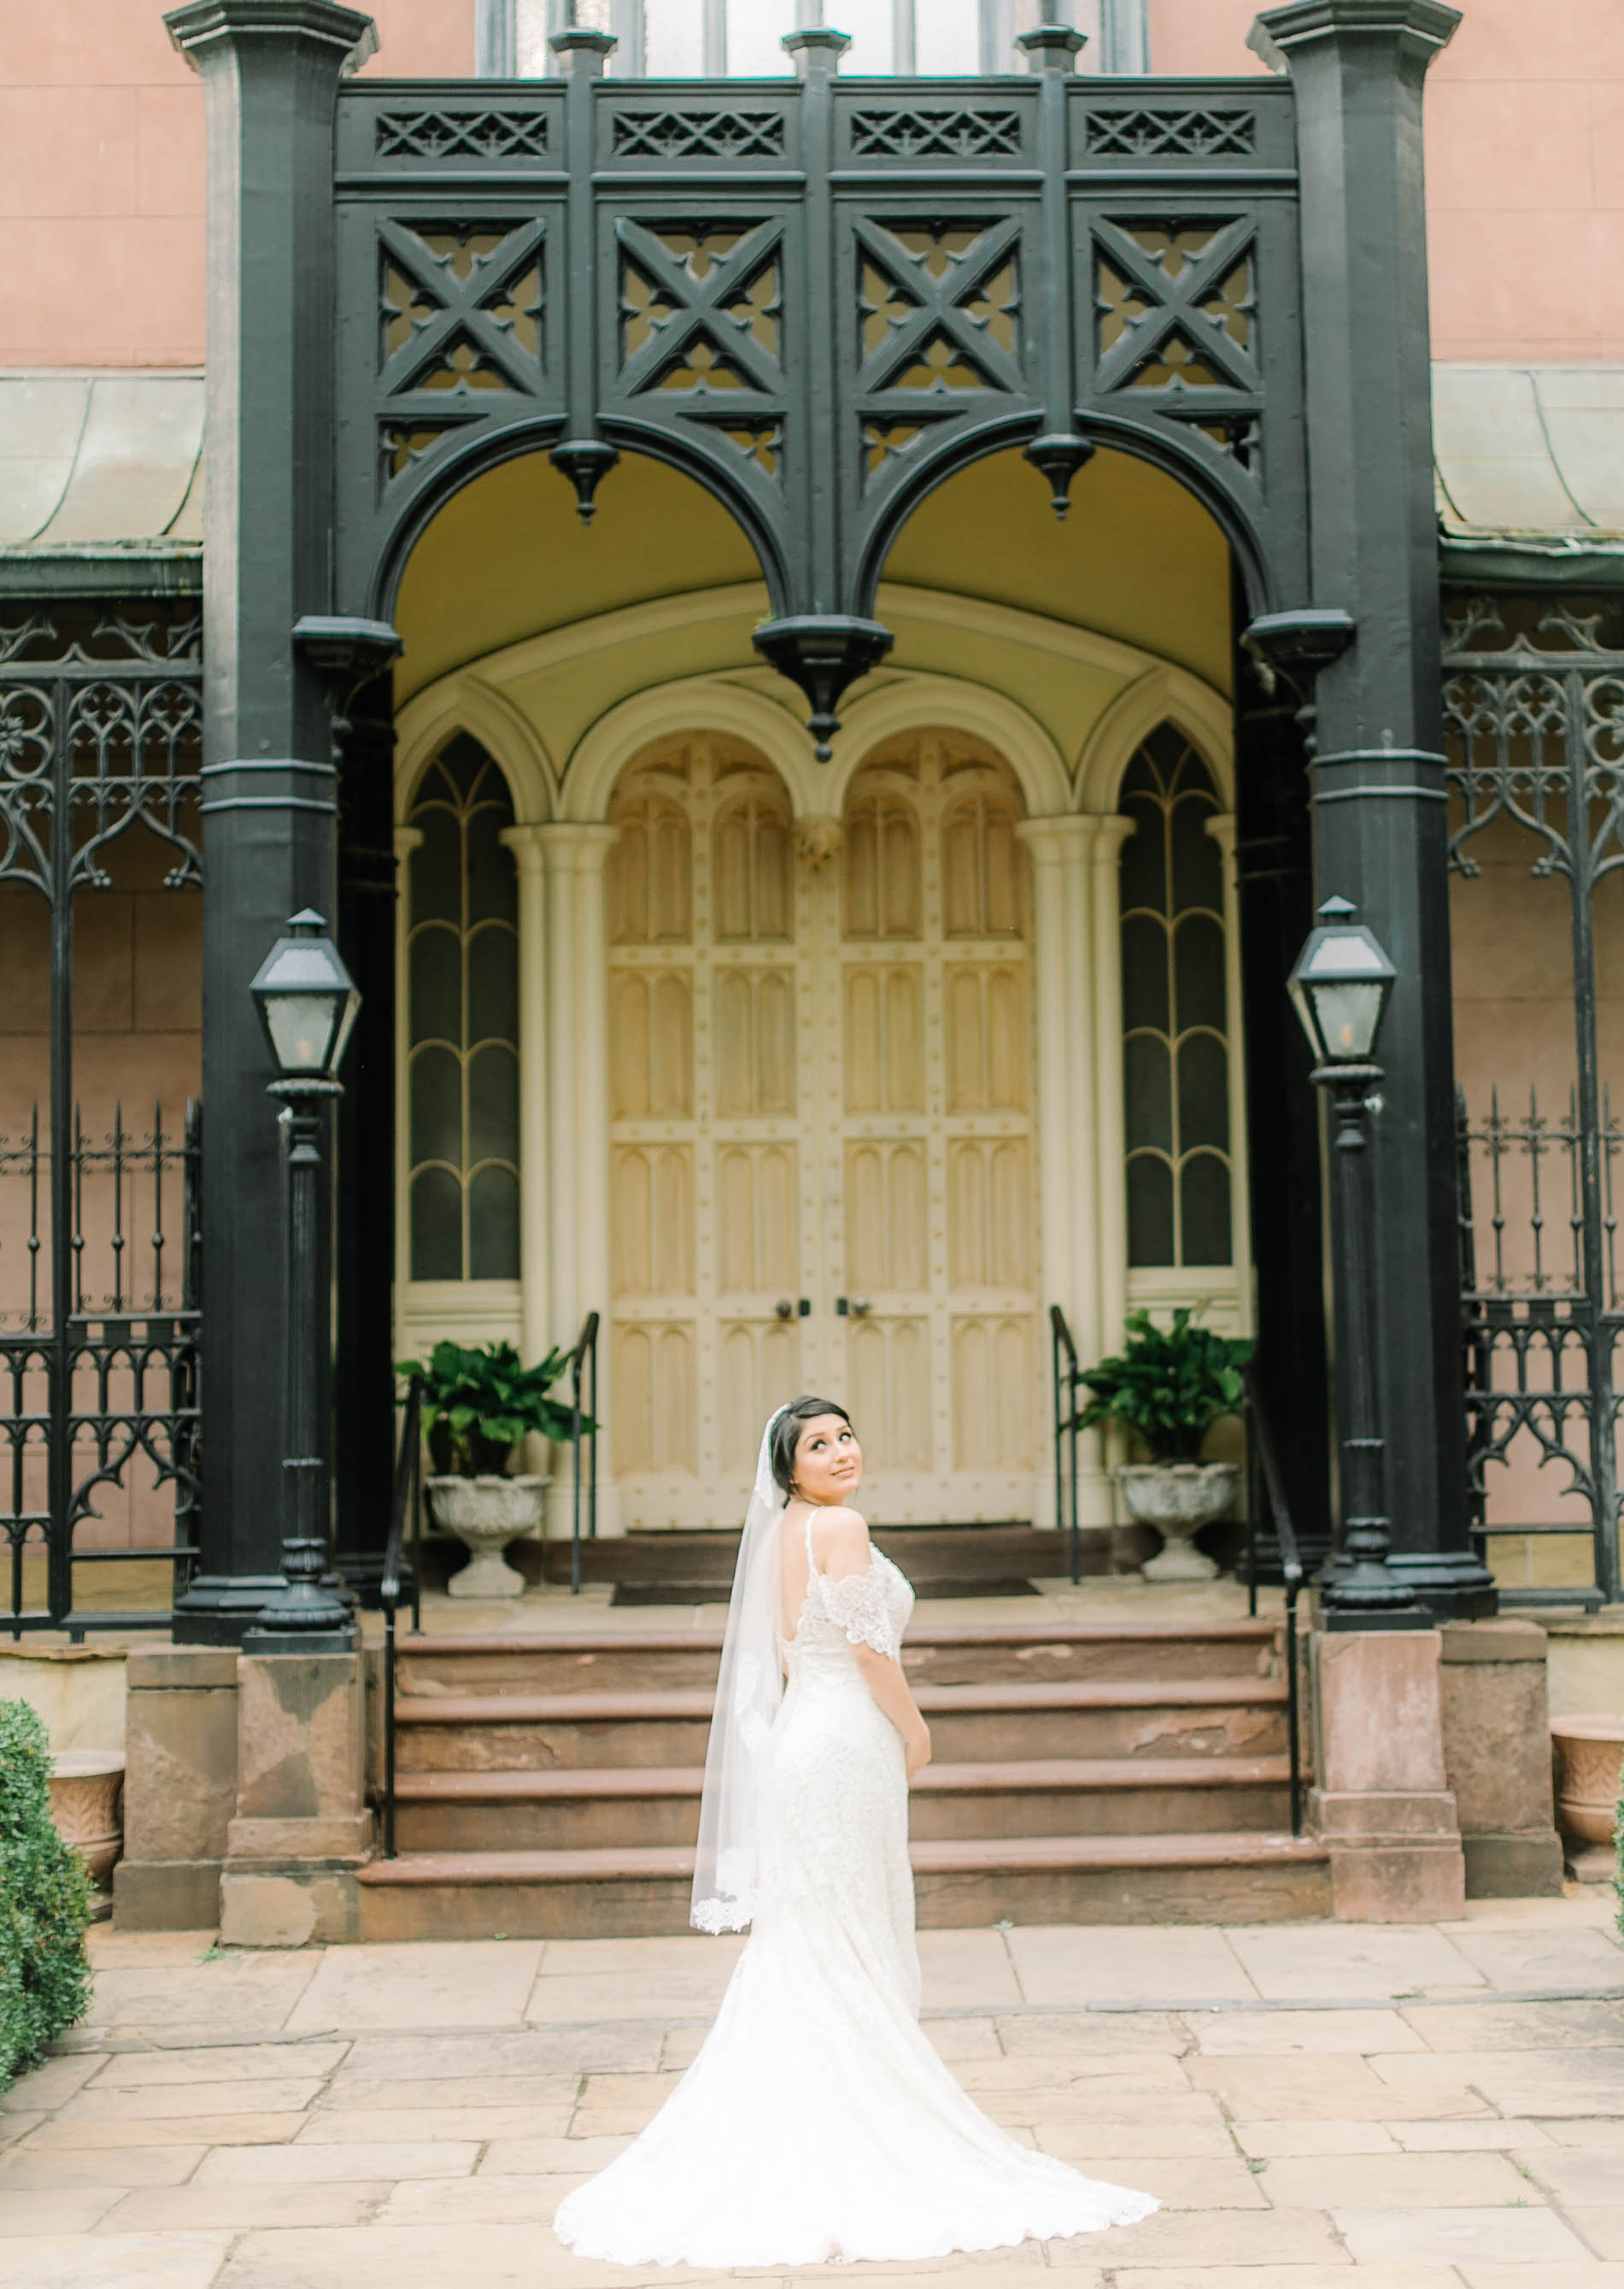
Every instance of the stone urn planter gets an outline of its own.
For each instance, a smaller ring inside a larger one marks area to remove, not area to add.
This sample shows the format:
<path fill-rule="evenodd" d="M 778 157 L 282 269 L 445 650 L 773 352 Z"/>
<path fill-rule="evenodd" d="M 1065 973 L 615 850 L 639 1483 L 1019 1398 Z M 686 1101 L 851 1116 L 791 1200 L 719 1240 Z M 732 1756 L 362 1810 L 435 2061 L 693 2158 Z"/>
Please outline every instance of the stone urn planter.
<path fill-rule="evenodd" d="M 1615 1872 L 1615 1822 L 1624 1752 L 1624 1714 L 1609 1713 L 1553 1718 L 1550 1727 L 1556 1762 L 1556 1806 L 1558 1823 L 1566 1840 L 1568 1864 L 1576 1880 L 1592 1882 L 1612 1881 Z"/>
<path fill-rule="evenodd" d="M 1214 1561 L 1195 1547 L 1193 1537 L 1204 1527 L 1224 1516 L 1233 1507 L 1238 1466 L 1231 1462 L 1134 1464 L 1118 1467 L 1115 1474 L 1129 1516 L 1136 1522 L 1154 1527 L 1165 1537 L 1163 1549 L 1142 1565 L 1144 1578 L 1156 1583 L 1208 1581 L 1220 1572 Z"/>
<path fill-rule="evenodd" d="M 122 1798 L 126 1757 L 121 1752 L 100 1751 L 67 1751 L 54 1753 L 49 1787 L 52 1819 L 63 1838 L 78 1852 L 97 1890 L 104 1892 L 123 1849 Z"/>
<path fill-rule="evenodd" d="M 426 1482 L 431 1513 L 437 1526 L 463 1540 L 470 1553 L 469 1563 L 449 1580 L 448 1594 L 463 1599 L 498 1599 L 519 1597 L 526 1587 L 523 1574 L 506 1563 L 503 1553 L 513 1541 L 536 1530 L 541 1519 L 545 1479 L 537 1473 L 514 1476 L 492 1474 L 470 1477 L 454 1475 L 432 1477 Z"/>

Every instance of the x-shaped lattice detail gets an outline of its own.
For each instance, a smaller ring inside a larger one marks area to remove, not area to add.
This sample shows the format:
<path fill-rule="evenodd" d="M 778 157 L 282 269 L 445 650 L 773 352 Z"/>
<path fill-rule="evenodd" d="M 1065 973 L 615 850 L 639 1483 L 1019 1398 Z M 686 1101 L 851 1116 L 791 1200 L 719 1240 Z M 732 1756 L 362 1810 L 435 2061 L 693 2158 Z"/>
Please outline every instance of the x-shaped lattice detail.
<path fill-rule="evenodd" d="M 731 250 L 712 254 L 701 277 L 651 229 L 623 217 L 617 222 L 617 236 L 624 253 L 668 308 L 654 319 L 649 338 L 626 357 L 620 381 L 628 394 L 649 387 L 665 370 L 703 339 L 722 353 L 745 379 L 745 389 L 729 392 L 729 404 L 749 404 L 752 387 L 776 400 L 783 387 L 780 363 L 751 333 L 749 321 L 730 315 L 733 307 L 745 303 L 752 281 L 779 249 L 783 226 L 774 219 L 747 229 Z"/>
<path fill-rule="evenodd" d="M 509 229 L 490 252 L 474 255 L 466 277 L 457 276 L 450 258 L 437 258 L 421 237 L 388 218 L 378 227 L 378 248 L 425 299 L 428 314 L 419 318 L 414 308 L 411 336 L 384 360 L 380 385 L 385 395 L 396 395 L 418 386 L 459 341 L 469 342 L 483 363 L 504 376 L 507 387 L 528 394 L 537 387 L 537 362 L 518 343 L 495 312 L 503 294 L 536 264 L 545 230 L 541 220 L 531 220 Z M 469 233 L 502 228 L 474 221 L 455 227 Z M 423 229 L 439 235 L 450 232 L 450 226 L 424 221 Z"/>
<path fill-rule="evenodd" d="M 914 307 L 896 320 L 859 367 L 858 387 L 865 395 L 888 390 L 935 339 L 945 340 L 987 378 L 987 387 L 1020 392 L 1024 383 L 1018 360 L 991 338 L 988 329 L 968 307 L 1017 251 L 1021 228 L 1018 218 L 1007 218 L 985 228 L 961 254 L 954 256 L 939 276 L 932 277 L 924 257 L 915 257 L 888 228 L 860 219 L 854 227 L 860 250 Z M 898 396 L 916 405 L 920 393 L 910 389 Z M 897 229 L 918 229 L 912 219 L 898 219 Z"/>
<path fill-rule="evenodd" d="M 1186 256 L 1182 268 L 1174 275 L 1134 237 L 1131 226 L 1100 219 L 1095 226 L 1095 246 L 1144 306 L 1099 358 L 1095 385 L 1102 392 L 1126 385 L 1139 368 L 1182 335 L 1233 389 L 1255 396 L 1262 386 L 1256 362 L 1202 306 L 1218 298 L 1224 282 L 1247 253 L 1255 227 L 1245 219 L 1214 227 L 1214 235 L 1200 251 Z"/>

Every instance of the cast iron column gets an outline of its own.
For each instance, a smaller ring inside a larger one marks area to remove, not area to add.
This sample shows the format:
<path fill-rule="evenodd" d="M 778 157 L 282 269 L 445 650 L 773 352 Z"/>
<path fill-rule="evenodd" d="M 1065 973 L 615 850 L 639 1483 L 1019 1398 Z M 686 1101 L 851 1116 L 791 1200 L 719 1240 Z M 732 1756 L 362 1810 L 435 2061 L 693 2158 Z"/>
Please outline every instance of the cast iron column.
<path fill-rule="evenodd" d="M 275 1071 L 247 987 L 290 913 L 306 907 L 335 912 L 336 785 L 326 678 L 294 645 L 295 621 L 329 609 L 334 418 L 332 134 L 336 90 L 347 61 L 372 41 L 370 20 L 327 0 L 194 0 L 166 17 L 172 39 L 203 78 L 208 138 L 208 302 L 206 402 L 205 701 L 203 1089 L 207 1130 L 203 1260 L 205 1418 L 201 1569 L 177 1609 L 176 1637 L 183 1642 L 235 1642 L 279 1583 L 283 1274 L 278 1135 L 265 1098 Z"/>
<path fill-rule="evenodd" d="M 1353 639 L 1318 670 L 1313 786 L 1318 897 L 1341 894 L 1359 905 L 1399 971 L 1382 1034 L 1385 1108 L 1372 1126 L 1370 1181 L 1374 1233 L 1372 1302 L 1378 1331 L 1377 1418 L 1387 1441 L 1394 1569 L 1437 1618 L 1493 1611 L 1493 1583 L 1469 1543 L 1465 1483 L 1437 562 L 1433 484 L 1421 116 L 1424 75 L 1460 20 L 1441 0 L 1297 0 L 1259 17 L 1254 43 L 1290 69 L 1297 106 L 1313 606 L 1349 615 Z"/>

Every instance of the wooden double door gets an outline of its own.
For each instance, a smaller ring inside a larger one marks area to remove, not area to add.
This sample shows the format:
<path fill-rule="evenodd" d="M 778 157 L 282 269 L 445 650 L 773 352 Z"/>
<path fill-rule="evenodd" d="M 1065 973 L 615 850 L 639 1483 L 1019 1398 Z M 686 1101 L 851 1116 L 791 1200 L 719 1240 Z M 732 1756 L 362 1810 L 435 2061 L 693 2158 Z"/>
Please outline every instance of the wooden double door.
<path fill-rule="evenodd" d="M 784 785 L 760 754 L 722 736 L 673 738 L 649 750 L 622 776 L 611 815 L 620 832 L 609 861 L 613 1465 L 628 1527 L 733 1525 L 740 1519 L 762 1423 L 774 1406 L 804 1390 L 845 1402 L 866 1448 L 865 1509 L 876 1522 L 919 1524 L 1029 1518 L 1039 1411 L 1039 1245 L 1030 904 L 1018 786 L 1005 762 L 978 741 L 946 731 L 912 734 L 875 751 L 853 779 L 841 818 L 794 820 Z"/>

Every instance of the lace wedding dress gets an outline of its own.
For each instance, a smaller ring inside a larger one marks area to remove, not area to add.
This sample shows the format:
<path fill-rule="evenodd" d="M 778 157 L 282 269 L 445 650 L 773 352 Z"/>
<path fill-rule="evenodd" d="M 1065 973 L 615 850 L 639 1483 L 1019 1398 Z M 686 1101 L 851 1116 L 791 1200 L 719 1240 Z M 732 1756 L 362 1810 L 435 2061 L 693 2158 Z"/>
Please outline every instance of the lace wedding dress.
<path fill-rule="evenodd" d="M 658 2116 L 627 2151 L 561 2203 L 554 2230 L 578 2254 L 622 2263 L 730 2268 L 918 2259 L 1088 2232 L 1139 2221 L 1158 2206 L 1153 2197 L 1085 2178 L 1064 2164 L 1021 2145 L 975 2107 L 920 2030 L 904 1745 L 865 1685 L 853 1650 L 863 1644 L 895 1655 L 914 1599 L 899 1568 L 873 1551 L 869 1573 L 833 1581 L 813 1567 L 796 1633 L 785 1648 L 788 1687 L 763 1751 L 752 1931 L 704 2048 Z"/>

